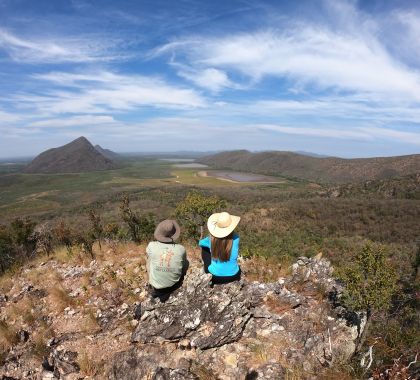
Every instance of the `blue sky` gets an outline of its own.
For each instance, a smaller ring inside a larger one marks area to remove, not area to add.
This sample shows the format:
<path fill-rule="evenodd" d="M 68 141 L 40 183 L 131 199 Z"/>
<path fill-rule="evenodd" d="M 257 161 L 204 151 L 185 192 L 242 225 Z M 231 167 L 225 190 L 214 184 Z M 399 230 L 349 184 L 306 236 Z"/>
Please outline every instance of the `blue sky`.
<path fill-rule="evenodd" d="M 253 1 L 249 0 L 199 1 L 186 0 L 168 1 L 0 0 L 0 157 L 34 155 L 48 148 L 61 145 L 81 135 L 103 146 L 120 152 L 193 150 L 200 151 L 242 149 L 259 150 L 301 150 L 345 157 L 383 156 L 420 153 L 420 1 L 338 1 Z"/>

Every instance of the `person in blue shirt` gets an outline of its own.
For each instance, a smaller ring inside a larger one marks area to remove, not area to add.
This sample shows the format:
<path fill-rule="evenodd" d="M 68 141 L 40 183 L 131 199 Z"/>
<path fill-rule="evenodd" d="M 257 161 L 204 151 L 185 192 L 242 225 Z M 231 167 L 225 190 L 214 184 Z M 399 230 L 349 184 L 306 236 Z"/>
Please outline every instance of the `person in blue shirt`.
<path fill-rule="evenodd" d="M 237 261 L 239 252 L 239 236 L 234 231 L 240 220 L 240 217 L 232 215 L 226 212 L 212 214 L 208 220 L 207 225 L 210 236 L 200 240 L 199 245 L 202 249 L 202 256 L 204 267 L 204 272 L 212 274 L 212 284 L 218 284 L 227 283 L 239 280 L 241 275 L 241 271 Z"/>

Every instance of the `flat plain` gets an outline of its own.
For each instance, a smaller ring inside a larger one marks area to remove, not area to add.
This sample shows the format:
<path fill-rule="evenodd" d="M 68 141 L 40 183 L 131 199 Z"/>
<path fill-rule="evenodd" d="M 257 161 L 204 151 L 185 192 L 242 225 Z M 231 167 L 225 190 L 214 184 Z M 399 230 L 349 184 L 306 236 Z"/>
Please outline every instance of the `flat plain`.
<path fill-rule="evenodd" d="M 52 215 L 57 214 L 62 210 L 69 210 L 96 202 L 103 202 L 122 193 L 135 193 L 142 189 L 158 188 L 164 186 L 191 186 L 204 188 L 225 187 L 261 186 L 260 181 L 252 181 L 252 175 L 242 173 L 241 181 L 225 181 L 222 175 L 214 175 L 200 176 L 199 172 L 204 169 L 200 166 L 195 168 L 190 165 L 182 167 L 186 159 L 163 159 L 159 157 L 137 157 L 125 159 L 121 168 L 112 170 L 70 174 L 29 174 L 21 173 L 22 163 L 15 164 L 9 163 L 0 165 L 0 221 L 7 221 L 15 217 Z M 279 188 L 296 186 L 301 188 L 302 184 L 294 181 L 278 178 Z M 229 170 L 223 173 L 229 177 Z M 237 173 L 232 172 L 234 177 Z"/>

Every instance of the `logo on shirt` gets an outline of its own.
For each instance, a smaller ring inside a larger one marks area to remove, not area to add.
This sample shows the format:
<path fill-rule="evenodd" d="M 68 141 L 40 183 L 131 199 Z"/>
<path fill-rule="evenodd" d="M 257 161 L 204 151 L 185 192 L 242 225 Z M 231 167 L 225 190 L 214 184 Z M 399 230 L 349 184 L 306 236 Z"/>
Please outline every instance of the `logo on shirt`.
<path fill-rule="evenodd" d="M 168 272 L 170 272 L 172 268 L 170 268 L 171 264 L 171 260 L 174 255 L 174 252 L 170 249 L 168 249 L 161 253 L 161 254 L 159 258 L 159 265 L 156 269 L 159 271 Z"/>

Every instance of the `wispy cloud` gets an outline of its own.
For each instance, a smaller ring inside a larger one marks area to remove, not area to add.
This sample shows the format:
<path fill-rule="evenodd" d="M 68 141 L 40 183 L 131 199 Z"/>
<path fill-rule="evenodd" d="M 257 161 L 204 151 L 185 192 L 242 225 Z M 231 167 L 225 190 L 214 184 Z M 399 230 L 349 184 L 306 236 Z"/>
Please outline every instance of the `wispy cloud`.
<path fill-rule="evenodd" d="M 28 127 L 54 128 L 78 127 L 83 126 L 91 126 L 98 125 L 102 126 L 111 124 L 116 125 L 116 120 L 112 116 L 102 115 L 83 115 L 85 116 L 80 116 L 61 118 L 50 119 L 46 119 L 34 122 L 28 124 Z"/>
<path fill-rule="evenodd" d="M 0 153 L 9 148 L 8 138 L 22 139 L 30 149 L 33 141 L 61 141 L 83 134 L 112 142 L 117 139 L 123 146 L 135 146 L 126 137 L 148 142 L 140 148 L 156 149 L 165 140 L 167 149 L 231 149 L 235 148 L 315 150 L 311 143 L 318 144 L 318 153 L 339 154 L 343 149 L 350 155 L 359 148 L 367 155 L 418 151 L 420 124 L 420 8 L 404 2 L 397 5 L 380 1 L 374 8 L 353 0 L 324 0 L 317 2 L 303 0 L 296 6 L 273 0 L 267 0 L 251 6 L 240 0 L 194 4 L 189 1 L 162 3 L 134 2 L 123 9 L 114 2 L 99 6 L 93 2 L 80 0 L 51 8 L 34 2 L 4 2 L 2 9 L 6 17 L 0 28 L 0 128 L 4 137 L 0 143 Z"/>
<path fill-rule="evenodd" d="M 306 127 L 286 126 L 265 124 L 255 125 L 255 127 L 264 130 L 272 131 L 286 134 L 310 136 L 349 140 L 352 139 L 361 141 L 365 140 L 370 141 L 377 139 L 386 140 L 393 140 L 420 146 L 420 133 L 401 131 L 393 129 L 380 128 L 376 127 L 357 127 L 351 130 L 349 130 L 328 126 L 322 128 L 316 127 L 317 128 Z"/>
<path fill-rule="evenodd" d="M 166 45 L 160 52 L 171 50 L 177 50 L 185 54 L 188 61 L 195 62 L 200 65 L 237 71 L 255 81 L 259 81 L 265 77 L 270 76 L 285 78 L 304 86 L 312 85 L 322 89 L 334 88 L 338 90 L 374 93 L 380 96 L 394 96 L 420 101 L 420 78 L 417 72 L 406 67 L 392 58 L 377 40 L 370 37 L 345 35 L 326 29 L 321 29 L 308 26 L 291 30 L 268 30 L 251 33 L 243 33 L 227 37 L 192 39 Z"/>
<path fill-rule="evenodd" d="M 7 53 L 12 60 L 21 63 L 53 63 L 55 64 L 64 62 L 81 63 L 101 61 L 107 61 L 121 59 L 122 55 L 110 50 L 114 45 L 98 38 L 76 36 L 78 37 L 70 37 L 50 39 L 42 38 L 23 38 L 7 30 L 0 28 L 0 49 Z"/>
<path fill-rule="evenodd" d="M 4 112 L 0 110 L 0 125 L 5 125 L 8 123 L 13 123 L 18 121 L 22 119 L 22 118 L 20 115 L 7 112 Z"/>
<path fill-rule="evenodd" d="M 199 93 L 192 89 L 169 84 L 162 79 L 155 77 L 149 77 L 138 75 L 125 75 L 117 74 L 107 71 L 97 73 L 87 74 L 54 72 L 35 76 L 37 80 L 56 84 L 65 87 L 57 88 L 53 90 L 45 91 L 43 95 L 20 94 L 15 96 L 14 101 L 22 107 L 36 108 L 40 114 L 58 114 L 62 113 L 79 114 L 91 114 L 115 112 L 127 112 L 142 107 L 167 108 L 192 108 L 205 106 L 206 101 Z"/>
<path fill-rule="evenodd" d="M 324 19 L 297 18 L 281 22 L 275 27 L 266 27 L 247 31 L 214 36 L 192 35 L 175 39 L 151 51 L 151 57 L 170 56 L 171 63 L 185 64 L 201 70 L 210 69 L 223 71 L 226 75 L 239 74 L 256 85 L 266 78 L 278 78 L 282 80 L 273 90 L 283 91 L 285 86 L 291 93 L 311 93 L 323 91 L 333 91 L 343 94 L 354 93 L 374 95 L 378 99 L 420 102 L 420 73 L 395 55 L 388 49 L 394 40 L 387 38 L 387 26 L 394 24 L 393 35 L 399 35 L 398 30 L 408 39 L 412 56 L 417 54 L 415 47 L 420 45 L 420 16 L 414 11 L 399 11 L 383 19 L 373 17 L 359 10 L 355 1 L 330 1 L 324 0 L 319 6 L 325 10 Z"/>
<path fill-rule="evenodd" d="M 199 87 L 204 88 L 216 93 L 224 88 L 231 87 L 236 87 L 229 79 L 227 75 L 224 71 L 218 69 L 212 68 L 208 68 L 200 70 L 190 69 L 185 69 L 178 71 L 178 75 L 192 82 Z"/>
<path fill-rule="evenodd" d="M 405 123 L 417 123 L 420 119 L 420 110 L 416 103 L 410 104 L 398 103 L 381 99 L 377 100 L 370 97 L 344 96 L 327 96 L 309 100 L 265 100 L 257 101 L 253 106 L 248 108 L 248 112 L 261 115 L 282 116 L 298 116 L 310 118 L 313 120 L 324 118 L 354 120 L 360 122 L 368 120 L 373 122 L 380 123 L 398 122 Z"/>

